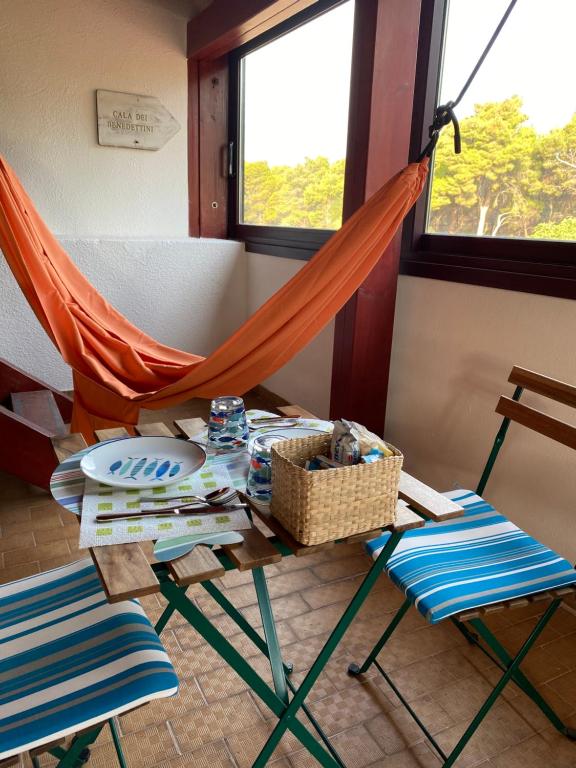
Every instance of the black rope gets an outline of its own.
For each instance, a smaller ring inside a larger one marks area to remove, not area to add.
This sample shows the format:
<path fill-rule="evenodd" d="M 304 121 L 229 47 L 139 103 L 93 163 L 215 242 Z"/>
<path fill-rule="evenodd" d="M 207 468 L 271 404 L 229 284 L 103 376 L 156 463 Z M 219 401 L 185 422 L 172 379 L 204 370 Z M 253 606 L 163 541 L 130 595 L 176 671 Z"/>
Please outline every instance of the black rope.
<path fill-rule="evenodd" d="M 504 14 L 468 78 L 456 99 L 436 107 L 432 124 L 428 127 L 429 140 L 418 158 L 419 162 L 426 156 L 430 157 L 435 149 L 441 130 L 451 122 L 454 129 L 454 150 L 457 155 L 461 152 L 461 140 L 459 124 L 453 109 L 460 103 L 473 81 L 516 4 L 518 0 L 511 0 Z"/>

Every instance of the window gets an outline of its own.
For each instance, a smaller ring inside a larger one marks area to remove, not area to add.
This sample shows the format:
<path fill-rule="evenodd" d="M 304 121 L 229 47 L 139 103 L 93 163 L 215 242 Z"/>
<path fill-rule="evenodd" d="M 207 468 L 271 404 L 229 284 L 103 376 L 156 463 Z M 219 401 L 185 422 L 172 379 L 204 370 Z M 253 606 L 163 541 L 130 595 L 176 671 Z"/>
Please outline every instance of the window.
<path fill-rule="evenodd" d="M 462 102 L 456 107 L 462 134 L 462 155 L 454 155 L 451 127 L 443 131 L 432 162 L 428 193 L 414 215 L 412 232 L 405 235 L 404 271 L 408 273 L 576 298 L 576 108 L 571 85 L 573 58 L 570 31 L 576 19 L 574 0 L 552 0 L 544 7 L 537 3 L 518 3 Z M 510 1 L 488 0 L 478 5 L 465 0 L 438 0 L 424 4 L 418 71 L 421 86 L 414 109 L 413 154 L 423 145 L 434 105 L 455 98 Z"/>
<path fill-rule="evenodd" d="M 354 7 L 353 0 L 338 3 L 330 2 L 318 3 L 267 35 L 238 50 L 231 58 L 231 85 L 236 86 L 231 117 L 232 170 L 235 174 L 231 205 L 233 234 L 245 240 L 250 250 L 307 258 L 341 225 L 347 136 Z"/>

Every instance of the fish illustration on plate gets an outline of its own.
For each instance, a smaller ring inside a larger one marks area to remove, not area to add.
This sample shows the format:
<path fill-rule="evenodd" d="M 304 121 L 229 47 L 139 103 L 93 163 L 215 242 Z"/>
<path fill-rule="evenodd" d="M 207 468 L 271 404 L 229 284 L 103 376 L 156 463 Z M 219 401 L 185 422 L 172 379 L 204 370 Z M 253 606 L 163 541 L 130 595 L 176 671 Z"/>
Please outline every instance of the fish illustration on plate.
<path fill-rule="evenodd" d="M 149 460 L 146 458 L 140 458 L 134 466 L 130 474 L 130 479 L 135 479 L 140 472 L 145 466 Z"/>
<path fill-rule="evenodd" d="M 163 477 L 168 471 L 171 463 L 169 460 L 165 460 L 158 468 L 156 471 L 156 478 L 159 479 Z"/>
<path fill-rule="evenodd" d="M 134 458 L 130 457 L 128 457 L 128 461 L 123 465 L 119 472 L 119 475 L 125 475 L 129 470 L 132 465 Z"/>
<path fill-rule="evenodd" d="M 116 471 L 120 469 L 122 466 L 122 460 L 116 460 L 110 465 L 108 474 L 114 475 Z"/>
<path fill-rule="evenodd" d="M 149 463 L 144 470 L 144 476 L 148 477 L 150 475 L 155 471 L 158 465 L 159 461 L 158 459 L 155 459 Z"/>
<path fill-rule="evenodd" d="M 175 463 L 174 463 L 169 472 L 169 477 L 173 477 L 180 472 L 181 464 L 183 462 L 177 462 Z"/>

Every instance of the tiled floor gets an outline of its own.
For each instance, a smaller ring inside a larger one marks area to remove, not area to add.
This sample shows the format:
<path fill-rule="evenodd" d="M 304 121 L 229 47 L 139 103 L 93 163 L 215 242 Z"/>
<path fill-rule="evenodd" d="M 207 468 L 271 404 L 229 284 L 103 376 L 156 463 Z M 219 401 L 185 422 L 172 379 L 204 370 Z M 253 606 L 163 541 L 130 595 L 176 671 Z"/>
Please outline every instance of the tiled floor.
<path fill-rule="evenodd" d="M 139 709 L 119 719 L 122 741 L 129 768 L 249 768 L 275 722 L 270 713 L 211 649 L 181 620 L 174 617 L 162 637 L 181 680 L 180 695 Z M 311 708 L 350 768 L 436 768 L 440 763 L 383 679 L 371 673 L 361 679 L 348 678 L 345 670 L 350 661 L 363 659 L 401 600 L 398 592 L 382 577 L 310 696 Z M 380 661 L 392 673 L 414 707 L 445 750 L 453 745 L 497 678 L 487 659 L 468 645 L 449 623 L 430 628 L 415 611 L 408 613 Z M 369 565 L 360 545 L 343 545 L 331 551 L 300 558 L 291 557 L 266 568 L 285 659 L 294 662 L 294 681 L 300 681 Z M 77 558 L 77 521 L 56 506 L 46 494 L 0 474 L 0 581 L 13 580 Z M 568 768 L 576 766 L 576 745 L 555 733 L 536 707 L 515 688 L 508 688 L 456 765 L 490 768 Z M 576 728 L 576 613 L 560 609 L 524 668 L 568 723 Z M 200 587 L 194 587 L 195 601 L 268 680 L 264 659 Z M 529 632 L 539 604 L 494 615 L 489 622 L 513 650 Z M 255 627 L 260 625 L 250 573 L 231 572 L 220 583 L 229 599 L 242 609 Z M 276 768 L 307 768 L 317 763 L 291 737 L 283 739 L 272 764 Z M 107 730 L 93 749 L 89 765 L 95 768 L 117 767 Z M 154 595 L 142 601 L 152 620 L 158 617 L 163 607 Z M 155 413 L 147 420 L 160 420 L 167 415 Z M 55 763 L 52 759 L 42 758 L 43 766 Z M 197 415 L 184 409 L 178 415 Z"/>

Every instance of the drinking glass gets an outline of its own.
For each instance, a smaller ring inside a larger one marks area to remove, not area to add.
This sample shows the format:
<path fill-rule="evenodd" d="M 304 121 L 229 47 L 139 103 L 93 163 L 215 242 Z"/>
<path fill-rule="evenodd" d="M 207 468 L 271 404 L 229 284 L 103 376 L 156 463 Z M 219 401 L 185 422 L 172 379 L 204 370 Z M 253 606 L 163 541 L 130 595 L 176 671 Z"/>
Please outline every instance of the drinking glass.
<path fill-rule="evenodd" d="M 218 452 L 229 452 L 247 449 L 249 433 L 244 403 L 242 398 L 234 396 L 222 396 L 214 399 L 211 404 L 210 415 L 208 427 L 208 447 Z"/>
<path fill-rule="evenodd" d="M 255 439 L 253 445 L 249 469 L 247 484 L 247 494 L 256 499 L 262 501 L 269 502 L 271 497 L 271 446 L 275 443 L 284 439 L 283 437 L 271 435 L 264 435 Z"/>

